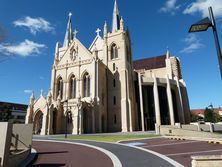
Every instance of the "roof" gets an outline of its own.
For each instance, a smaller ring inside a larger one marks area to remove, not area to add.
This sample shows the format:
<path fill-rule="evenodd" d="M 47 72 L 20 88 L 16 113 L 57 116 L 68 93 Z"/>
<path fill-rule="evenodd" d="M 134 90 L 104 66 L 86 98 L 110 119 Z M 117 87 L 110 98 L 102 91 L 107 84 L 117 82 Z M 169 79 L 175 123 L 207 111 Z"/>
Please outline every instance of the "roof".
<path fill-rule="evenodd" d="M 201 114 L 204 114 L 205 109 L 193 109 L 192 108 L 191 113 L 195 115 Z M 213 108 L 213 110 L 217 112 L 222 111 L 222 108 Z M 210 109 L 211 109 L 211 108 L 210 107 Z"/>
<path fill-rule="evenodd" d="M 166 61 L 165 63 L 166 55 L 162 55 L 160 56 L 154 57 L 142 59 L 137 60 L 133 61 L 133 67 L 136 71 L 137 70 L 143 69 L 148 70 L 160 68 L 166 67 Z"/>

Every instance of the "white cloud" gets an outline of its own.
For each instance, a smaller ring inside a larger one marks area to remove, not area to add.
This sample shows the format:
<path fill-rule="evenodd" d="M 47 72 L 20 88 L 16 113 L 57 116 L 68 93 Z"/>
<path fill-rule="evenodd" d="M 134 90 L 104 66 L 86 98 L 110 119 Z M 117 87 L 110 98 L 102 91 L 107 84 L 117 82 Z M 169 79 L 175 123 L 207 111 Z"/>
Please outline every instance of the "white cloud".
<path fill-rule="evenodd" d="M 2 54 L 9 55 L 16 55 L 20 56 L 25 57 L 35 54 L 41 54 L 40 49 L 47 47 L 43 44 L 36 43 L 27 39 L 26 40 L 16 45 L 11 45 L 3 43 L 4 44 L 0 44 L 0 51 Z"/>
<path fill-rule="evenodd" d="M 28 90 L 24 90 L 24 93 L 29 94 L 31 94 L 33 90 L 26 89 Z"/>
<path fill-rule="evenodd" d="M 185 10 L 182 12 L 185 14 L 190 14 L 201 13 L 202 17 L 206 17 L 209 16 L 208 7 L 212 6 L 213 10 L 215 16 L 222 16 L 222 1 L 220 0 L 196 0 L 196 1 L 187 6 Z"/>
<path fill-rule="evenodd" d="M 44 80 L 45 78 L 42 76 L 39 77 L 40 80 Z"/>
<path fill-rule="evenodd" d="M 13 24 L 18 27 L 25 27 L 29 29 L 31 33 L 35 35 L 38 32 L 44 31 L 45 32 L 54 32 L 54 28 L 51 24 L 51 23 L 47 21 L 43 18 L 39 17 L 40 18 L 34 18 L 27 16 L 23 18 L 15 21 L 14 20 Z"/>
<path fill-rule="evenodd" d="M 188 35 L 183 41 L 187 46 L 179 52 L 182 53 L 191 53 L 199 49 L 200 48 L 204 47 L 204 45 L 200 42 L 199 38 L 198 40 L 195 34 L 188 34 Z"/>
<path fill-rule="evenodd" d="M 165 13 L 169 13 L 173 15 L 174 15 L 177 10 L 179 10 L 180 6 L 181 5 L 176 5 L 177 1 L 178 0 L 167 0 L 167 1 L 164 5 L 159 11 Z"/>

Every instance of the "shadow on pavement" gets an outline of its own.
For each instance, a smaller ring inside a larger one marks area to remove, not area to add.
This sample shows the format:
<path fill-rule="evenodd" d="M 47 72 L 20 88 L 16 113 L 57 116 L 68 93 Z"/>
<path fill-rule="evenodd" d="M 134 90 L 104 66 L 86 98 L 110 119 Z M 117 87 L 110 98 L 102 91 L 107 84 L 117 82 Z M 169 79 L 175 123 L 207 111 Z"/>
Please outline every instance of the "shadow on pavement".
<path fill-rule="evenodd" d="M 68 151 L 59 151 L 57 152 L 37 152 L 37 154 L 55 154 L 64 153 L 68 153 Z"/>
<path fill-rule="evenodd" d="M 61 164 L 57 163 L 53 164 L 54 163 L 48 163 L 50 164 L 44 163 L 46 164 L 40 164 L 32 165 L 32 167 L 58 167 L 65 166 L 65 164 Z"/>

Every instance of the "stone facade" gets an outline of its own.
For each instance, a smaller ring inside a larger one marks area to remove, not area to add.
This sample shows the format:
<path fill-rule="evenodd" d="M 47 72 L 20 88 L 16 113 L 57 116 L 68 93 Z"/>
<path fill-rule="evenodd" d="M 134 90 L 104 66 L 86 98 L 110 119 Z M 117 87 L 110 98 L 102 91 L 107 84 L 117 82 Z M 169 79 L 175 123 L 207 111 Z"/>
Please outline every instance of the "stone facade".
<path fill-rule="evenodd" d="M 142 85 L 153 84 L 156 119 L 157 124 L 161 124 L 161 120 L 160 103 L 158 97 L 158 85 L 165 85 L 167 88 L 167 94 L 169 99 L 170 123 L 174 125 L 175 121 L 173 114 L 174 112 L 171 90 L 176 88 L 178 109 L 180 114 L 180 119 L 177 120 L 182 123 L 189 122 L 184 113 L 189 110 L 188 102 L 185 85 L 181 73 L 178 59 L 169 55 L 165 56 L 164 60 L 167 65 L 165 67 L 151 70 L 141 69 L 134 69 L 135 62 L 132 61 L 132 57 L 130 36 L 129 32 L 125 30 L 123 18 L 120 16 L 116 1 L 114 4 L 112 31 L 108 31 L 107 23 L 104 24 L 103 38 L 100 34 L 101 29 L 97 29 L 95 38 L 90 47 L 86 48 L 78 39 L 76 30 L 72 34 L 71 21 L 71 13 L 69 16 L 64 43 L 61 47 L 59 43 L 56 44 L 54 63 L 52 68 L 51 83 L 51 89 L 48 93 L 47 97 L 44 97 L 42 92 L 39 98 L 35 100 L 34 93 L 30 98 L 30 103 L 27 112 L 26 119 L 26 123 L 34 123 L 34 127 L 33 132 L 41 135 L 63 133 L 67 132 L 71 134 L 93 133 L 106 132 L 125 132 L 150 129 L 145 127 L 144 104 L 148 104 L 146 98 L 142 94 Z M 136 98 L 137 88 L 140 90 L 140 99 Z"/>

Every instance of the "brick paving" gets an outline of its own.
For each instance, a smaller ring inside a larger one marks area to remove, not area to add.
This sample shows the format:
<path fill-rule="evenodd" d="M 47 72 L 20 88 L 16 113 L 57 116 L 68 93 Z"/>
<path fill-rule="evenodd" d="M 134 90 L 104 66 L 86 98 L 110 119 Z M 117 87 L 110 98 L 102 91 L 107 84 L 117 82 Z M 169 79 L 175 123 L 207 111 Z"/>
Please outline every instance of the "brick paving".
<path fill-rule="evenodd" d="M 32 166 L 35 167 L 58 167 L 62 166 L 73 167 L 104 167 L 104 166 L 108 167 L 112 167 L 113 165 L 111 160 L 108 156 L 101 152 L 95 149 L 84 146 L 83 146 L 72 144 L 61 143 L 45 142 L 34 141 L 33 144 L 33 148 L 37 149 L 38 155 L 37 159 Z"/>
<path fill-rule="evenodd" d="M 222 155 L 222 145 L 218 144 L 209 144 L 205 141 L 184 140 L 172 140 L 164 138 L 158 138 L 156 139 L 150 139 L 133 141 L 123 142 L 121 143 L 128 144 L 138 143 L 140 144 L 136 147 L 140 147 L 154 151 L 167 156 L 172 159 L 187 167 L 191 167 L 191 156 L 194 155 Z"/>

